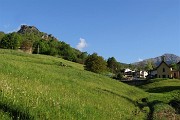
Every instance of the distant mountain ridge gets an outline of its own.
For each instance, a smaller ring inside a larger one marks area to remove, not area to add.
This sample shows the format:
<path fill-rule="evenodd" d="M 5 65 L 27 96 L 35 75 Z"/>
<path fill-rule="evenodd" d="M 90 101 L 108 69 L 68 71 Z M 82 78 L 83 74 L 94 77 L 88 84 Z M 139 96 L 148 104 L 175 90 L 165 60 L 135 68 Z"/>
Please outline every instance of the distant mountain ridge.
<path fill-rule="evenodd" d="M 139 64 L 144 65 L 148 62 L 146 61 L 152 61 L 157 67 L 159 65 L 162 60 L 162 56 L 166 57 L 165 58 L 165 62 L 168 64 L 176 63 L 180 61 L 180 57 L 176 55 L 167 53 L 165 54 L 164 54 L 161 56 L 160 56 L 153 58 L 146 59 L 142 61 L 133 63 L 131 64 L 136 65 L 141 65 Z"/>

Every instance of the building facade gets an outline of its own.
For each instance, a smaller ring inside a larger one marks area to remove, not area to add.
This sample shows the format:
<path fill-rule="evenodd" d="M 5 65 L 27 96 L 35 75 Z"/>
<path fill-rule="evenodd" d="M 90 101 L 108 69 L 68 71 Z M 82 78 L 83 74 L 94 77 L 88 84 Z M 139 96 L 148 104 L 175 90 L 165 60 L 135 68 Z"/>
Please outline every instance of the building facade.
<path fill-rule="evenodd" d="M 163 60 L 157 68 L 156 67 L 157 71 L 157 77 L 160 78 L 173 78 L 180 79 L 180 72 L 179 65 L 180 67 L 180 62 L 177 63 L 177 65 L 178 69 L 174 69 L 165 62 Z"/>
<path fill-rule="evenodd" d="M 162 61 L 158 67 L 157 68 L 157 77 L 160 78 L 172 78 L 173 77 L 172 74 L 172 69 L 169 65 L 168 66 L 166 62 Z"/>

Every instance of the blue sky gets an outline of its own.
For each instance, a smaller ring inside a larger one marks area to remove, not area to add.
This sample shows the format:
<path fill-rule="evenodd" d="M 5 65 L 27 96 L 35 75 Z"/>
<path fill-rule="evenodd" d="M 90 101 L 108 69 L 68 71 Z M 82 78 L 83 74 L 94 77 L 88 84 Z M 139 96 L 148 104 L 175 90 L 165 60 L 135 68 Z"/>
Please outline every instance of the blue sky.
<path fill-rule="evenodd" d="M 172 53 L 180 56 L 180 0 L 15 0 L 0 0 L 0 31 L 9 32 L 17 30 L 21 24 L 24 24 L 36 26 L 39 30 L 47 33 L 52 34 L 60 40 L 65 42 L 76 48 L 79 42 L 82 51 L 86 51 L 91 54 L 95 52 L 102 56 L 106 59 L 113 56 L 120 62 L 129 63 L 135 62 L 139 60 L 158 56 L 167 53 Z M 82 44 L 86 42 L 86 45 Z"/>

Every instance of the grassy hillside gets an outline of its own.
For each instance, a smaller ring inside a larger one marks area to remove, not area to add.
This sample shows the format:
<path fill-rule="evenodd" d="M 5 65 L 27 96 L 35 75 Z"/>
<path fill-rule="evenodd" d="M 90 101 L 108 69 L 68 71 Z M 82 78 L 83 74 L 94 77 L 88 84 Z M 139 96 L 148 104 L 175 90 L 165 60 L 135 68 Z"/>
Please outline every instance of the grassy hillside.
<path fill-rule="evenodd" d="M 149 93 L 149 95 L 146 101 L 146 105 L 149 106 L 150 110 L 151 110 L 150 115 L 151 119 L 160 120 L 180 120 L 180 80 L 174 79 L 153 79 L 155 80 L 150 80 L 152 81 L 148 84 L 140 86 L 140 88 L 144 89 L 145 91 Z"/>
<path fill-rule="evenodd" d="M 62 59 L 48 56 L 40 55 L 31 55 L 20 52 L 8 50 L 4 50 L 0 49 L 0 119 L 8 120 L 9 119 L 43 119 L 41 120 L 50 119 L 54 120 L 57 119 L 76 119 L 80 120 L 89 119 L 89 120 L 96 119 L 106 120 L 115 119 L 135 119 L 139 120 L 142 119 L 146 119 L 148 114 L 148 109 L 142 109 L 137 101 L 141 100 L 142 98 L 149 97 L 149 94 L 138 88 L 130 86 L 103 76 L 86 71 L 84 71 L 82 65 L 66 61 Z"/>

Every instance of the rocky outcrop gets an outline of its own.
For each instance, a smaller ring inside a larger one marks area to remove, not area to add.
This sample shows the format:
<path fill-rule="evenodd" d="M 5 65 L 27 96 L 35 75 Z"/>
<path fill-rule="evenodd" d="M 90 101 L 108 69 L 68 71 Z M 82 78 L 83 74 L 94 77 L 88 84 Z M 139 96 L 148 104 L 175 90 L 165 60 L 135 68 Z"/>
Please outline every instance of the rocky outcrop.
<path fill-rule="evenodd" d="M 21 27 L 19 31 L 17 32 L 22 34 L 29 33 L 40 33 L 40 32 L 36 27 L 32 26 L 25 25 L 21 25 Z"/>
<path fill-rule="evenodd" d="M 56 38 L 51 34 L 49 34 L 39 31 L 35 26 L 21 25 L 21 27 L 19 31 L 18 32 L 18 33 L 23 34 L 33 34 L 38 36 L 40 38 L 38 39 L 51 40 L 57 40 L 57 38 Z"/>

